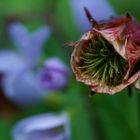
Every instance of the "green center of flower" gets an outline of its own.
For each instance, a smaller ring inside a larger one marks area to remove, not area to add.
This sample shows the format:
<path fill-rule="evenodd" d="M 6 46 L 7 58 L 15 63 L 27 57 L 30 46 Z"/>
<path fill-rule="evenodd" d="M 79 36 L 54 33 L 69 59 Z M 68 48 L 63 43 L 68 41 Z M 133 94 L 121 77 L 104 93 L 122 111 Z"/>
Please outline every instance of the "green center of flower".
<path fill-rule="evenodd" d="M 101 84 L 105 84 L 111 86 L 115 86 L 121 84 L 126 73 L 128 69 L 128 63 L 124 58 L 120 56 L 109 42 L 102 37 L 100 35 L 99 37 L 93 40 L 89 40 L 87 47 L 83 47 L 80 57 L 80 62 L 79 67 L 84 76 L 85 76 L 90 79 L 95 81 L 96 80 L 100 82 Z"/>

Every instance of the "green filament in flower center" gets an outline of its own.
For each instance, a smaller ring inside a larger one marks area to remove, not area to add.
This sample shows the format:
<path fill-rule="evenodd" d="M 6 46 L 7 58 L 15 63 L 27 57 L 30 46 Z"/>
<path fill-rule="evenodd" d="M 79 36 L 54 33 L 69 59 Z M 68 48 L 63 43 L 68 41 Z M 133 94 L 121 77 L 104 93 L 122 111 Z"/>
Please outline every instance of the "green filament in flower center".
<path fill-rule="evenodd" d="M 106 40 L 103 37 L 99 36 L 100 37 L 90 40 L 85 48 L 84 46 L 81 52 L 80 59 L 79 68 L 83 74 L 85 76 L 90 79 L 95 81 L 96 80 L 100 82 L 101 84 L 105 84 L 111 86 L 115 86 L 121 84 L 124 77 L 128 68 L 128 64 L 126 60 L 118 54 L 111 44 Z"/>

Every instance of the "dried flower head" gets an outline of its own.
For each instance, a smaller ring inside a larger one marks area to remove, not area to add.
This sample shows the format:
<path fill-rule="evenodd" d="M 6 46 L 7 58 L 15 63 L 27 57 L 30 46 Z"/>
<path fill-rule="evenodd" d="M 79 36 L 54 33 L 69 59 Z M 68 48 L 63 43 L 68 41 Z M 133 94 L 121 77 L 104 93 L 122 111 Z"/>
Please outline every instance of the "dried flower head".
<path fill-rule="evenodd" d="M 76 76 L 77 80 L 83 82 L 91 87 L 91 90 L 100 93 L 104 93 L 113 94 L 122 90 L 129 85 L 135 83 L 140 75 L 140 26 L 128 13 L 124 16 L 118 17 L 113 18 L 113 17 L 108 20 L 103 20 L 99 22 L 95 21 L 87 9 L 85 8 L 86 14 L 89 20 L 92 24 L 92 28 L 86 33 L 82 37 L 78 42 L 69 45 L 74 46 L 74 50 L 71 59 L 72 68 Z"/>

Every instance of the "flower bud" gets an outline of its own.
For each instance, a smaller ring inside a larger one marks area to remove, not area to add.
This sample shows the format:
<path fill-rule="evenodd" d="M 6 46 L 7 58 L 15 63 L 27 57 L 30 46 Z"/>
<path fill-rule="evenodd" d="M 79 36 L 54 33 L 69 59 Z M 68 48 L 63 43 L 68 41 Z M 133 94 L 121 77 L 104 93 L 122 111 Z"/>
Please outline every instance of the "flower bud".
<path fill-rule="evenodd" d="M 56 58 L 50 58 L 45 61 L 44 66 L 41 70 L 39 76 L 41 86 L 45 89 L 50 91 L 61 90 L 67 85 L 69 76 L 69 71 L 67 67 L 60 59 Z"/>

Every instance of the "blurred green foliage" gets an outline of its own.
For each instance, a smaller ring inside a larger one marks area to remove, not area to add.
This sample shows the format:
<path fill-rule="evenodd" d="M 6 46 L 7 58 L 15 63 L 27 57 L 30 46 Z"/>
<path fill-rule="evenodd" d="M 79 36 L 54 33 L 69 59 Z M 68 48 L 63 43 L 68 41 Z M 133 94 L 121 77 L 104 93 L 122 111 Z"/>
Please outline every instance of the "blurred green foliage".
<path fill-rule="evenodd" d="M 76 80 L 72 74 L 70 79 L 69 86 L 61 93 L 55 93 L 44 99 L 41 105 L 24 109 L 18 113 L 11 116 L 4 117 L 1 113 L 0 120 L 0 140 L 10 140 L 11 129 L 17 120 L 19 120 L 25 117 L 45 112 L 54 111 L 58 112 L 61 111 L 66 111 L 69 113 L 71 120 L 71 132 L 72 136 L 71 140 L 138 140 L 140 137 L 139 131 L 140 129 L 140 124 L 139 120 L 140 116 L 139 105 L 140 97 L 135 90 L 132 90 L 132 95 L 130 98 L 127 93 L 127 89 L 121 93 L 116 94 L 112 96 L 108 95 L 96 95 L 90 98 L 88 95 L 89 90 L 83 84 L 76 82 Z M 74 23 L 69 3 L 69 0 L 5 0 L 0 2 L 0 48 L 14 47 L 11 42 L 6 33 L 5 19 L 11 16 L 16 16 L 20 18 L 24 17 L 28 17 L 25 22 L 29 22 L 34 27 L 34 22 L 38 22 L 38 19 L 42 20 L 38 25 L 47 23 L 54 28 L 54 32 L 52 36 L 46 44 L 44 49 L 44 53 L 41 58 L 44 59 L 53 56 L 57 56 L 64 60 L 70 68 L 69 60 L 72 49 L 64 46 L 64 44 L 70 41 L 79 39 L 81 34 Z M 140 0 L 109 0 L 119 15 L 129 11 L 136 19 L 140 20 L 139 8 Z M 35 16 L 34 13 L 39 13 L 39 15 Z M 44 18 L 47 20 L 44 22 Z"/>

